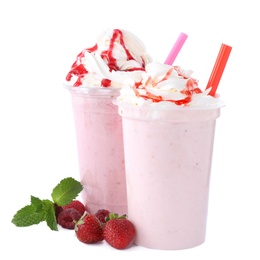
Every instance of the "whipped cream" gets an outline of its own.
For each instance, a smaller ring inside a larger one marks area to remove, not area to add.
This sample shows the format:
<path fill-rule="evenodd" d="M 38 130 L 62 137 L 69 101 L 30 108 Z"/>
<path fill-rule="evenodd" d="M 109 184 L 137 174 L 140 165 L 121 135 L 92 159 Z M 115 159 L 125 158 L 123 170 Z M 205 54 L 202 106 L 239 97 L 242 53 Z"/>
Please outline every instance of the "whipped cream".
<path fill-rule="evenodd" d="M 124 85 L 120 91 L 120 95 L 117 99 L 116 103 L 126 103 L 137 106 L 169 107 L 174 107 L 178 108 L 183 107 L 197 107 L 207 108 L 211 107 L 213 108 L 223 106 L 223 103 L 218 96 L 214 97 L 207 95 L 209 94 L 211 87 L 204 91 L 199 88 L 198 80 L 191 77 L 193 71 L 183 69 L 179 66 L 171 66 L 154 61 L 146 65 L 145 70 L 147 72 L 142 74 L 142 80 L 139 82 L 135 82 L 130 78 L 124 81 Z"/>
<path fill-rule="evenodd" d="M 67 83 L 71 86 L 79 88 L 100 87 L 110 87 L 121 88 L 125 80 L 130 78 L 134 82 L 138 82 L 141 80 L 147 64 L 152 61 L 151 57 L 146 53 L 146 49 L 142 41 L 129 31 L 116 29 L 109 29 L 101 34 L 98 38 L 96 44 L 91 48 L 87 48 L 80 52 L 72 66 L 66 78 Z"/>

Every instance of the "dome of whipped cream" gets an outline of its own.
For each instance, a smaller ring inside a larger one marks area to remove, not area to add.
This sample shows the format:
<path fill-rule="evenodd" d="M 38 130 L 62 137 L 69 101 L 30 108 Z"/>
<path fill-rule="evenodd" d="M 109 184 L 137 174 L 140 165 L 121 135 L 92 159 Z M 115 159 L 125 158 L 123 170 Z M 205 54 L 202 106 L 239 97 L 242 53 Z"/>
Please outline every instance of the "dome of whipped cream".
<path fill-rule="evenodd" d="M 129 31 L 116 29 L 110 29 L 105 31 L 98 37 L 97 42 L 92 48 L 87 48 L 80 52 L 72 66 L 65 80 L 72 86 L 81 88 L 88 87 L 112 87 L 121 88 L 124 81 L 130 78 L 135 81 L 140 81 L 146 65 L 152 61 L 151 57 L 147 54 L 146 49 L 143 43 L 139 38 Z"/>
<path fill-rule="evenodd" d="M 193 71 L 183 69 L 179 66 L 173 66 L 160 63 L 156 61 L 154 61 L 146 65 L 145 70 L 146 72 L 142 74 L 142 79 L 140 82 L 136 82 L 131 79 L 130 78 L 124 81 L 123 87 L 120 91 L 120 95 L 117 99 L 117 103 L 124 103 L 139 106 L 166 107 L 173 107 L 177 108 L 184 107 L 219 107 L 224 105 L 218 96 L 214 97 L 208 95 L 210 88 L 203 91 L 199 88 L 198 80 L 191 77 Z"/>

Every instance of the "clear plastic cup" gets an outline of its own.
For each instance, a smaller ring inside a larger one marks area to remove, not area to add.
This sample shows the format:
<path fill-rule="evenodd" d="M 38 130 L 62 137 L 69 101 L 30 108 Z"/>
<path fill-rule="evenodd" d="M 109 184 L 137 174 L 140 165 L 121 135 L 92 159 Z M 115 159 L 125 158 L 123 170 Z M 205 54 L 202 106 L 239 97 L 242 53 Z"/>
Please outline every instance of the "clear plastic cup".
<path fill-rule="evenodd" d="M 122 121 L 117 111 L 117 106 L 111 102 L 119 95 L 119 89 L 97 87 L 84 89 L 84 92 L 75 87 L 69 89 L 71 94 L 72 106 L 74 115 L 78 153 L 80 179 L 84 187 L 82 193 L 82 197 L 88 211 L 94 213 L 100 209 L 105 209 L 119 214 L 123 214 L 127 213 L 126 187 L 122 129 Z"/>
<path fill-rule="evenodd" d="M 122 117 L 124 142 L 128 208 L 128 217 L 135 225 L 137 234 L 134 243 L 141 246 L 156 249 L 174 250 L 190 248 L 200 245 L 205 241 L 210 177 L 216 119 L 220 116 L 220 108 L 211 109 L 179 108 L 181 109 L 169 108 L 141 107 L 120 103 L 119 108 L 119 113 Z"/>

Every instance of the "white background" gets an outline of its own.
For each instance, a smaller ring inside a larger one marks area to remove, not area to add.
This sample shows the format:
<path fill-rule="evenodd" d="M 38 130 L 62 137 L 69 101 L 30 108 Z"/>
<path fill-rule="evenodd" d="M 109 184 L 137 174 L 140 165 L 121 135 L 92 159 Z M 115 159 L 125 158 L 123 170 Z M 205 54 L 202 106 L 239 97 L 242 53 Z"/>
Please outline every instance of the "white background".
<path fill-rule="evenodd" d="M 0 232 L 1 240 L 0 249 L 1 259 L 36 259 L 86 259 L 93 254 L 97 258 L 112 257 L 116 259 L 153 256 L 165 259 L 234 259 L 239 256 L 243 259 L 260 259 L 260 235 L 259 140 L 259 102 L 260 94 L 259 65 L 260 53 L 259 28 L 260 20 L 256 0 L 239 1 L 225 0 L 212 1 L 198 0 L 183 1 L 97 0 L 93 1 L 67 0 L 59 1 L 9 0 L 0 2 L 0 123 L 0 169 L 1 179 L 0 183 L 1 201 Z M 221 43 L 225 43 L 233 47 L 229 60 L 219 86 L 218 90 L 226 104 L 217 123 L 209 205 L 207 236 L 206 243 L 193 249 L 177 251 L 164 251 L 147 249 L 135 246 L 122 251 L 111 248 L 104 243 L 100 245 L 86 245 L 79 242 L 72 231 L 61 230 L 57 232 L 49 230 L 45 223 L 26 228 L 18 228 L 10 222 L 17 210 L 29 203 L 31 195 L 44 199 L 51 199 L 50 195 L 53 187 L 62 179 L 71 176 L 78 180 L 78 170 L 74 128 L 69 95 L 63 88 L 64 79 L 77 54 L 84 48 L 93 46 L 99 34 L 108 28 L 126 29 L 137 35 L 145 44 L 149 53 L 157 60 L 163 62 L 180 32 L 185 32 L 189 36 L 174 64 L 194 71 L 194 77 L 199 78 L 202 90 L 206 84 L 218 53 Z"/>

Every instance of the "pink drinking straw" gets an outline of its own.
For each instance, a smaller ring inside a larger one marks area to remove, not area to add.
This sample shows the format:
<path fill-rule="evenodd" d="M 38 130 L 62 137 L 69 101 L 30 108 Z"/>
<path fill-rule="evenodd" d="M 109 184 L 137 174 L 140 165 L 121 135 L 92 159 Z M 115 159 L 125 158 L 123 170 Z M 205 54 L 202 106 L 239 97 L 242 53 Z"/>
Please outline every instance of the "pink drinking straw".
<path fill-rule="evenodd" d="M 215 96 L 216 91 L 218 86 L 224 70 L 231 51 L 232 49 L 233 48 L 227 45 L 223 44 L 222 44 L 216 61 L 214 66 L 206 88 L 207 89 L 211 87 L 211 89 L 208 95 Z"/>
<path fill-rule="evenodd" d="M 171 50 L 167 58 L 164 63 L 165 64 L 172 65 L 178 54 L 182 47 L 188 36 L 185 33 L 181 32 L 177 40 Z"/>

